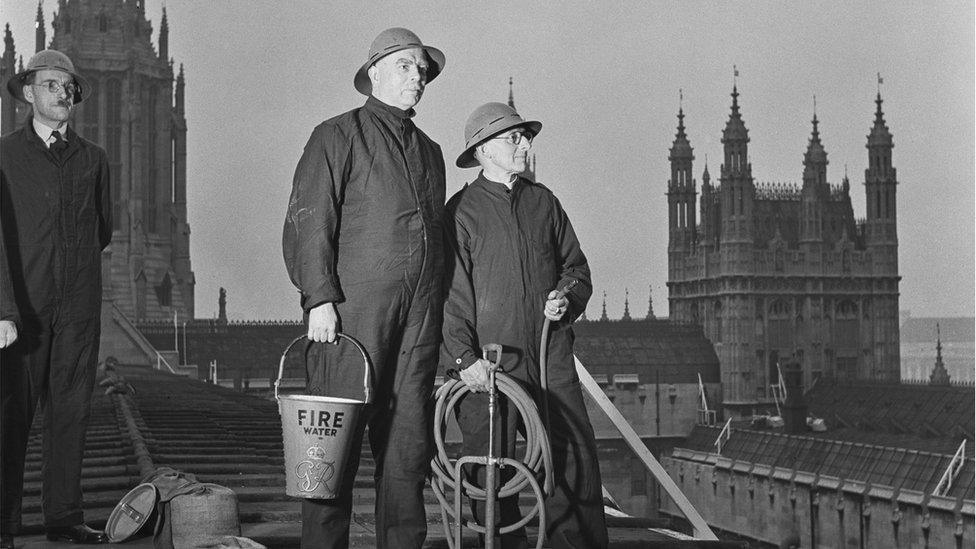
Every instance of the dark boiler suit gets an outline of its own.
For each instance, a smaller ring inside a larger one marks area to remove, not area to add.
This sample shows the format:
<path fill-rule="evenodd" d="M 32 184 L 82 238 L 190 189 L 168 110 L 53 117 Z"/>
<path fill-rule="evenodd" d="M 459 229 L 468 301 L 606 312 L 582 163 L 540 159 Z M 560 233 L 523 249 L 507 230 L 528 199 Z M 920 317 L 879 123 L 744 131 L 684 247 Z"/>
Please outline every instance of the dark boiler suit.
<path fill-rule="evenodd" d="M 588 418 L 574 364 L 572 321 L 583 312 L 592 291 L 589 267 L 567 215 L 550 189 L 519 177 L 510 191 L 504 184 L 488 181 L 483 174 L 452 197 L 446 208 L 446 238 L 454 247 L 453 261 L 448 267 L 449 290 L 445 300 L 442 361 L 447 368 L 463 369 L 477 361 L 483 344 L 496 343 L 503 347 L 500 369 L 525 385 L 542 412 L 539 371 L 539 348 L 544 320 L 544 305 L 549 292 L 575 280 L 576 284 L 567 295 L 570 304 L 562 320 L 551 323 L 548 351 L 548 397 L 551 424 L 548 429 L 554 464 L 555 492 L 546 502 L 548 516 L 547 535 L 553 547 L 597 548 L 607 545 L 600 476 L 593 431 Z M 488 440 L 487 396 L 483 393 L 469 393 L 459 404 L 457 415 L 463 436 L 462 455 L 486 455 Z M 502 404 L 505 425 L 498 442 L 507 456 L 514 456 L 516 419 Z M 502 523 L 510 525 L 518 515 L 517 495 L 499 503 Z M 503 547 L 525 547 L 524 530 L 502 537 Z"/>
<path fill-rule="evenodd" d="M 431 395 L 436 367 L 442 312 L 444 165 L 441 148 L 412 123 L 413 110 L 403 111 L 370 97 L 365 105 L 322 123 L 314 130 L 297 167 L 283 234 L 284 259 L 291 279 L 300 291 L 304 312 L 326 302 L 335 302 L 342 332 L 358 339 L 368 352 L 375 373 L 373 400 L 358 427 L 336 500 L 303 500 L 302 547 L 345 547 L 348 543 L 353 484 L 358 469 L 364 429 L 368 426 L 370 444 L 375 463 L 377 546 L 393 548 L 420 547 L 427 533 L 423 489 L 433 445 Z M 363 400 L 362 359 L 351 345 L 310 344 L 306 356 L 308 393 Z"/>
<path fill-rule="evenodd" d="M 2 491 L 0 527 L 5 533 L 16 533 L 20 525 L 25 455 L 30 427 L 39 400 L 44 414 L 42 507 L 46 526 L 68 526 L 83 523 L 81 480 L 82 461 L 99 348 L 101 297 L 101 251 L 110 243 L 112 226 L 108 159 L 104 150 L 67 129 L 67 148 L 58 155 L 46 147 L 28 119 L 24 126 L 0 139 L 0 217 L 14 298 L 20 315 L 19 338 L 14 345 L 0 351 L 0 392 L 2 396 L 0 443 L 2 458 Z"/>

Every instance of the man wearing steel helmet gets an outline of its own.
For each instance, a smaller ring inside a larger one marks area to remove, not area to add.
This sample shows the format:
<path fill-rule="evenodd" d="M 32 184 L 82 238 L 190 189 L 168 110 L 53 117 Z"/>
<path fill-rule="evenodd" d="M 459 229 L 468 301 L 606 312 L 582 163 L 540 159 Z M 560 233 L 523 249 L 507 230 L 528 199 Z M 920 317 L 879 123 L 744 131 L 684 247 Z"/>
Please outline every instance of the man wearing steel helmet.
<path fill-rule="evenodd" d="M 420 547 L 427 533 L 423 491 L 432 445 L 430 398 L 435 374 L 442 312 L 441 281 L 443 270 L 442 212 L 445 196 L 444 163 L 440 147 L 415 126 L 411 119 L 427 84 L 444 69 L 444 56 L 439 50 L 425 45 L 408 29 L 394 28 L 382 32 L 373 42 L 368 59 L 354 76 L 355 89 L 368 96 L 365 105 L 321 123 L 312 133 L 296 171 L 284 228 L 283 249 L 289 276 L 300 292 L 311 342 L 334 342 L 337 330 L 361 340 L 369 355 L 374 373 L 373 398 L 359 421 L 337 497 L 333 500 L 302 500 L 302 547 L 347 547 L 352 505 L 352 492 L 366 426 L 375 463 L 377 547 L 397 548 Z M 352 346 L 310 344 L 306 351 L 307 393 L 363 399 L 361 360 Z"/>
<path fill-rule="evenodd" d="M 98 544 L 108 540 L 104 533 L 90 529 L 83 523 L 81 469 L 99 346 L 101 297 L 101 252 L 110 242 L 112 227 L 108 160 L 104 149 L 78 135 L 68 123 L 73 106 L 86 98 L 90 88 L 65 54 L 51 49 L 36 52 L 23 72 L 13 75 L 6 84 L 13 97 L 30 104 L 32 113 L 23 127 L 1 138 L 0 219 L 14 300 L 18 311 L 18 339 L 0 351 L 0 390 L 2 397 L 0 448 L 2 455 L 2 500 L 0 504 L 0 547 L 10 547 L 20 526 L 24 468 L 29 430 L 39 400 L 44 411 L 42 511 L 48 540 Z"/>
<path fill-rule="evenodd" d="M 553 548 L 596 548 L 608 546 L 594 434 L 587 415 L 573 361 L 571 324 L 584 310 L 592 291 L 588 264 L 566 213 L 550 189 L 519 176 L 526 168 L 527 153 L 542 124 L 523 120 L 511 106 L 490 102 L 473 111 L 465 126 L 465 149 L 455 162 L 460 168 L 481 167 L 480 175 L 451 198 L 446 207 L 448 241 L 453 247 L 448 266 L 449 289 L 444 308 L 442 361 L 476 392 L 487 388 L 489 361 L 479 357 L 480 346 L 491 342 L 503 345 L 500 369 L 529 388 L 541 410 L 548 402 L 548 433 L 552 447 L 555 483 L 554 492 L 545 502 L 547 513 L 546 535 Z M 463 436 L 462 455 L 485 455 L 488 445 L 487 399 L 483 393 L 470 393 L 458 403 L 457 416 Z M 497 445 L 508 457 L 514 457 L 517 419 L 512 409 L 502 406 L 496 420 L 505 427 L 496 429 Z M 547 392 L 543 399 L 540 375 L 540 340 L 546 318 L 551 322 L 547 351 Z M 513 524 L 520 518 L 517 495 L 499 501 L 501 524 Z M 527 547 L 525 529 L 499 536 L 502 548 Z M 484 472 L 480 466 L 473 471 L 483 484 Z M 483 519 L 483 505 L 475 505 L 473 511 Z M 570 288 L 563 296 L 556 289 Z"/>

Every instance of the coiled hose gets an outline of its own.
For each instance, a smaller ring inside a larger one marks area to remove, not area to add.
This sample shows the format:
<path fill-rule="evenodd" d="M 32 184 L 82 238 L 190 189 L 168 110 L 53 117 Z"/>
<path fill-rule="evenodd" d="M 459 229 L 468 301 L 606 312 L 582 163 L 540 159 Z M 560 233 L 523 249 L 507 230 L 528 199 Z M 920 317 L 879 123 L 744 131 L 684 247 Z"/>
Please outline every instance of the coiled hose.
<path fill-rule="evenodd" d="M 497 491 L 496 498 L 504 498 L 517 494 L 530 484 L 537 499 L 535 506 L 516 523 L 499 526 L 498 534 L 508 533 L 524 526 L 538 514 L 540 527 L 543 532 L 546 521 L 543 491 L 536 477 L 543 475 L 545 494 L 551 494 L 554 481 L 551 451 L 547 434 L 535 402 L 520 384 L 504 373 L 495 373 L 496 387 L 517 409 L 525 428 L 526 452 L 522 462 L 513 459 L 501 458 L 496 460 L 504 466 L 511 466 L 516 469 L 516 474 Z M 485 489 L 459 477 L 460 467 L 448 457 L 444 443 L 448 414 L 452 413 L 456 405 L 470 390 L 462 381 L 451 379 L 437 390 L 434 417 L 434 433 L 437 452 L 431 463 L 433 472 L 432 487 L 440 505 L 445 534 L 451 549 L 457 549 L 451 534 L 450 521 L 482 534 L 486 533 L 486 527 L 461 517 L 460 496 L 462 492 L 471 499 L 484 502 L 488 497 Z M 454 491 L 454 501 L 449 501 L 447 493 L 450 489 Z M 537 547 L 541 548 L 544 536 L 539 534 Z"/>
<path fill-rule="evenodd" d="M 513 466 L 517 472 L 496 494 L 495 498 L 505 498 L 518 493 L 530 484 L 536 496 L 536 505 L 516 523 L 499 527 L 498 533 L 503 534 L 521 528 L 538 514 L 541 534 L 537 537 L 537 548 L 542 549 L 546 522 L 544 496 L 536 477 L 543 475 L 545 495 L 551 495 L 554 489 L 553 466 L 548 431 L 549 421 L 547 361 L 550 320 L 546 318 L 543 324 L 539 355 L 540 365 L 540 381 L 544 419 L 540 417 L 536 404 L 528 393 L 510 377 L 502 373 L 494 373 L 496 386 L 516 407 L 525 425 L 526 453 L 523 462 L 507 458 L 497 459 L 498 464 Z M 460 526 L 466 527 L 483 535 L 487 527 L 462 519 L 460 505 L 462 492 L 475 501 L 487 500 L 487 491 L 462 478 L 460 463 L 452 463 L 445 450 L 444 437 L 446 430 L 446 419 L 456 405 L 470 390 L 461 380 L 451 379 L 437 390 L 434 417 L 434 434 L 437 453 L 431 462 L 433 474 L 432 488 L 440 504 L 443 524 L 450 549 L 456 549 L 455 541 L 460 544 Z M 557 291 L 556 299 L 561 299 L 579 282 L 571 278 L 566 285 Z M 454 519 L 458 540 L 452 538 L 449 519 Z M 446 490 L 454 490 L 454 502 L 448 502 Z M 471 462 L 477 461 L 466 457 L 458 461 Z"/>

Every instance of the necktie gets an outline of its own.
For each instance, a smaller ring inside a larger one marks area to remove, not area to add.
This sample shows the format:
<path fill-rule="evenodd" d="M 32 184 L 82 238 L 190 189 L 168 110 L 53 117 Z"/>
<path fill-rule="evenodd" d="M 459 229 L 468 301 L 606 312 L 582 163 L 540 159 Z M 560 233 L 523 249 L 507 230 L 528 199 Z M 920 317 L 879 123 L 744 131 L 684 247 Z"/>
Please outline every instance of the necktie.
<path fill-rule="evenodd" d="M 54 141 L 50 146 L 50 150 L 56 157 L 60 159 L 62 155 L 63 151 L 67 150 L 67 144 L 59 131 L 53 131 L 51 135 Z"/>

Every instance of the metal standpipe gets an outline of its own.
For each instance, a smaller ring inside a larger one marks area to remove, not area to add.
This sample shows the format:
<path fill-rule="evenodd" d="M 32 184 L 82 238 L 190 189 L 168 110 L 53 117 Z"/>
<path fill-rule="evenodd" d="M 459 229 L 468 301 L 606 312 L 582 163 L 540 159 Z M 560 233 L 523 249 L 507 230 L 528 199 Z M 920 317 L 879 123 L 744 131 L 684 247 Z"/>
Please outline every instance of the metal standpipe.
<path fill-rule="evenodd" d="M 488 392 L 489 440 L 487 456 L 463 456 L 452 462 L 446 454 L 443 438 L 446 427 L 444 419 L 462 397 L 471 390 L 460 380 L 450 380 L 438 390 L 435 412 L 435 439 L 437 454 L 432 461 L 433 476 L 432 486 L 441 506 L 443 526 L 450 549 L 462 549 L 463 527 L 485 536 L 485 549 L 494 549 L 494 536 L 511 532 L 523 527 L 536 516 L 540 525 L 536 548 L 541 549 L 545 538 L 546 511 L 544 503 L 545 495 L 537 477 L 542 471 L 547 486 L 552 484 L 552 460 L 548 437 L 537 408 L 530 395 L 514 380 L 498 370 L 502 350 L 500 345 L 488 344 L 483 347 L 483 357 L 490 362 Z M 495 437 L 495 418 L 497 414 L 499 391 L 508 398 L 519 412 L 526 427 L 526 455 L 523 461 L 496 456 Z M 536 498 L 536 505 L 521 520 L 509 525 L 496 525 L 495 503 L 500 499 L 518 494 L 525 486 L 530 486 Z M 485 520 L 483 525 L 463 518 L 462 494 L 473 500 L 484 500 Z M 481 488 L 464 479 L 463 467 L 469 464 L 486 466 L 485 486 Z M 499 488 L 496 481 L 498 473 L 503 467 L 511 467 L 517 471 L 511 479 Z M 446 489 L 454 489 L 453 501 L 447 501 Z M 453 517 L 453 529 L 449 522 Z"/>

